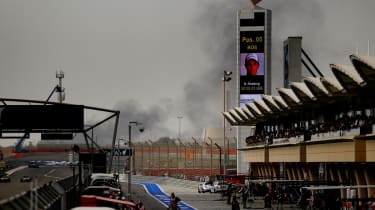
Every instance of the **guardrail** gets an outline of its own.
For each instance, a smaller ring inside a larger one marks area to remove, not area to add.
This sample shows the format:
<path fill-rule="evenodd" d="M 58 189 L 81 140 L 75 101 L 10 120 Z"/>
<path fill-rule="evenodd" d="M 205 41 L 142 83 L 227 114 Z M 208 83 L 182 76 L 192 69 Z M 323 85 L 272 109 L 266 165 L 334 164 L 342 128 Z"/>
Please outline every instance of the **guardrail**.
<path fill-rule="evenodd" d="M 78 175 L 67 177 L 57 182 L 51 182 L 35 188 L 31 190 L 23 192 L 7 199 L 0 201 L 0 209 L 5 210 L 18 210 L 28 209 L 32 210 L 37 209 L 53 210 L 60 209 L 62 210 L 69 209 L 77 205 L 79 201 L 79 185 L 78 181 L 80 176 Z"/>

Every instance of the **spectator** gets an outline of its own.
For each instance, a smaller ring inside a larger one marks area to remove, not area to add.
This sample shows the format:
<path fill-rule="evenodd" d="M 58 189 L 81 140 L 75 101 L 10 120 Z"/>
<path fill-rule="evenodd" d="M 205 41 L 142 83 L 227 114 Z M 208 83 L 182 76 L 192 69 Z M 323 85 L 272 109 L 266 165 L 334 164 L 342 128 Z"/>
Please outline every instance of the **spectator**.
<path fill-rule="evenodd" d="M 233 197 L 232 206 L 232 210 L 240 210 L 240 206 L 239 202 L 238 202 L 236 197 L 234 193 Z"/>
<path fill-rule="evenodd" d="M 172 192 L 170 198 L 170 204 L 169 209 L 172 210 L 177 210 L 178 204 L 178 203 L 180 200 L 180 198 L 176 196 L 175 196 L 174 192 Z"/>
<path fill-rule="evenodd" d="M 230 182 L 227 189 L 227 194 L 228 198 L 227 199 L 227 204 L 230 204 L 230 202 L 232 194 L 232 185 Z"/>
<path fill-rule="evenodd" d="M 248 187 L 244 186 L 242 190 L 242 194 L 243 208 L 246 208 L 246 203 L 249 195 L 249 191 Z"/>
<path fill-rule="evenodd" d="M 137 206 L 138 210 L 145 210 L 145 208 L 142 202 L 143 201 L 139 201 L 137 204 Z"/>
<path fill-rule="evenodd" d="M 271 201 L 271 195 L 268 193 L 267 193 L 264 198 L 264 208 L 272 208 Z"/>

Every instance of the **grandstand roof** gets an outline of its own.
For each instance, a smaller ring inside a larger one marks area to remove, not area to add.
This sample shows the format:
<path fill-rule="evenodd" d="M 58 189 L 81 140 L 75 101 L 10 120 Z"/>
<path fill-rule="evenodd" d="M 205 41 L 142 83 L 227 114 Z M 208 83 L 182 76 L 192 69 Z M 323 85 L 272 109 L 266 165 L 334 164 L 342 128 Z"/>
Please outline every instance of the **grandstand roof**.
<path fill-rule="evenodd" d="M 302 107 L 313 104 L 318 105 L 327 103 L 328 98 L 330 102 L 341 99 L 342 97 L 336 98 L 339 96 L 349 97 L 354 96 L 361 92 L 374 95 L 375 81 L 375 56 L 369 56 L 351 55 L 349 56 L 353 66 L 348 66 L 335 64 L 331 64 L 330 68 L 333 73 L 334 77 L 306 77 L 300 82 L 292 82 L 289 88 L 277 88 L 279 95 L 262 95 L 262 99 L 257 99 L 250 103 L 246 103 L 244 107 L 238 107 L 233 109 L 228 112 L 222 112 L 226 119 L 233 125 L 254 125 L 260 121 L 265 121 L 270 116 L 274 117 L 278 115 L 282 115 L 286 111 L 292 110 L 296 112 L 296 107 Z"/>
<path fill-rule="evenodd" d="M 361 77 L 354 67 L 350 66 L 346 66 L 342 65 L 331 64 L 330 66 L 332 71 L 339 82 L 345 89 L 350 90 L 357 88 L 360 86 L 362 87 L 366 85 L 366 83 Z"/>
<path fill-rule="evenodd" d="M 296 106 L 301 104 L 301 102 L 300 100 L 292 89 L 288 88 L 277 88 L 278 91 L 280 95 L 284 100 L 288 106 Z"/>
<path fill-rule="evenodd" d="M 257 107 L 254 103 L 246 103 L 247 108 L 252 112 L 250 113 L 253 113 L 256 117 L 260 117 L 264 115 L 263 114 Z"/>
<path fill-rule="evenodd" d="M 303 81 L 314 96 L 318 98 L 322 97 L 331 96 L 331 94 L 326 88 L 323 84 L 320 78 L 312 77 L 307 77 L 303 79 Z"/>
<path fill-rule="evenodd" d="M 242 119 L 237 113 L 234 109 L 230 109 L 232 110 L 229 110 L 229 112 L 234 119 L 238 122 L 240 123 L 245 121 L 245 119 Z"/>
<path fill-rule="evenodd" d="M 272 111 L 266 104 L 263 100 L 264 99 L 256 99 L 255 98 L 254 103 L 259 109 L 260 111 L 261 109 L 262 113 L 267 114 L 272 113 Z"/>
<path fill-rule="evenodd" d="M 234 109 L 238 114 L 244 121 L 248 121 L 249 120 L 249 116 L 247 116 L 241 107 L 237 107 Z"/>
<path fill-rule="evenodd" d="M 252 114 L 250 110 L 245 107 L 241 108 L 245 114 L 250 118 L 248 119 L 255 119 L 257 118 L 253 115 L 255 114 Z"/>
<path fill-rule="evenodd" d="M 340 93 L 344 93 L 347 91 L 344 88 L 335 77 L 322 77 L 321 80 L 322 83 L 327 90 L 333 95 L 335 95 Z"/>
<path fill-rule="evenodd" d="M 269 95 L 262 95 L 262 98 L 263 100 L 273 112 L 277 112 L 282 110 L 282 108 L 280 108 L 278 104 L 274 101 L 273 97 Z"/>
<path fill-rule="evenodd" d="M 277 105 L 281 108 L 284 109 L 290 109 L 290 107 L 289 107 L 281 96 L 272 96 L 272 97 Z"/>
<path fill-rule="evenodd" d="M 223 114 L 226 119 L 227 120 L 228 120 L 231 125 L 238 125 L 239 124 L 232 116 L 229 112 L 223 112 Z"/>
<path fill-rule="evenodd" d="M 351 58 L 352 63 L 358 72 L 365 81 L 375 81 L 375 57 L 373 56 L 366 56 L 350 55 L 350 60 Z"/>
<path fill-rule="evenodd" d="M 312 93 L 310 89 L 309 89 L 305 83 L 301 82 L 292 82 L 290 85 L 291 88 L 296 95 L 300 100 L 305 102 L 307 101 L 316 100 L 316 98 Z"/>

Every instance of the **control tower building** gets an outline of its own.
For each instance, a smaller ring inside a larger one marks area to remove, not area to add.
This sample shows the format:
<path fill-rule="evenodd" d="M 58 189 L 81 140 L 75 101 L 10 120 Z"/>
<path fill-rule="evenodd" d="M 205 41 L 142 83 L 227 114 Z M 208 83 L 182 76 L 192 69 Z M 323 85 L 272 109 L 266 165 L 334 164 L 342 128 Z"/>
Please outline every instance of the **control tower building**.
<path fill-rule="evenodd" d="M 251 103 L 255 100 L 260 99 L 262 94 L 271 94 L 271 28 L 272 22 L 271 18 L 272 14 L 271 11 L 254 5 L 253 7 L 245 8 L 238 10 L 237 15 L 237 73 L 236 102 L 238 106 L 245 107 L 247 103 Z M 250 135 L 251 129 L 249 126 L 239 126 L 237 133 L 237 148 L 240 149 L 244 146 L 245 138 Z M 239 149 L 237 158 L 237 171 L 240 173 L 247 173 L 249 166 L 243 159 L 241 150 Z"/>

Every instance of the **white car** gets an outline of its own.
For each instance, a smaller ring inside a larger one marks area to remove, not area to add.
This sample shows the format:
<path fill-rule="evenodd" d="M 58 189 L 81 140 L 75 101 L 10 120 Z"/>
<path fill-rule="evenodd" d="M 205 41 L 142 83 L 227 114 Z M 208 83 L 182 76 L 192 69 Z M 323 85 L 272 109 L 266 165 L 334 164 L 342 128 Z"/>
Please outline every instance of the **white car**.
<path fill-rule="evenodd" d="M 32 177 L 28 176 L 24 176 L 20 178 L 20 182 L 31 182 L 32 181 Z"/>
<path fill-rule="evenodd" d="M 212 192 L 211 191 L 212 186 L 213 186 L 211 181 L 207 181 L 209 182 L 203 182 L 198 185 L 198 193 Z"/>
<path fill-rule="evenodd" d="M 212 185 L 211 192 L 213 193 L 225 191 L 228 189 L 229 184 L 227 182 L 221 181 L 216 181 L 214 182 L 213 183 L 213 187 Z"/>

